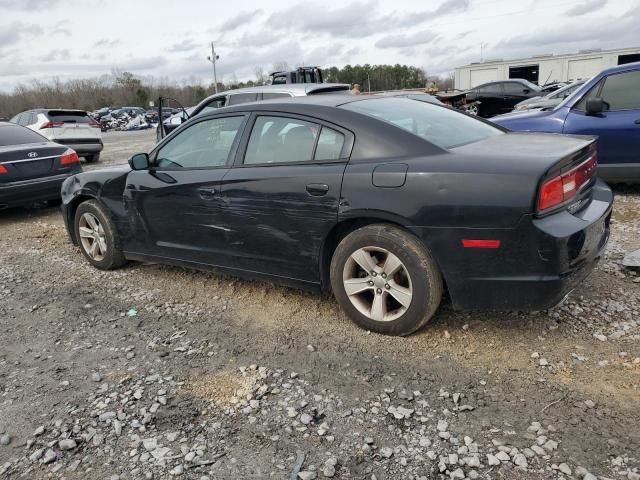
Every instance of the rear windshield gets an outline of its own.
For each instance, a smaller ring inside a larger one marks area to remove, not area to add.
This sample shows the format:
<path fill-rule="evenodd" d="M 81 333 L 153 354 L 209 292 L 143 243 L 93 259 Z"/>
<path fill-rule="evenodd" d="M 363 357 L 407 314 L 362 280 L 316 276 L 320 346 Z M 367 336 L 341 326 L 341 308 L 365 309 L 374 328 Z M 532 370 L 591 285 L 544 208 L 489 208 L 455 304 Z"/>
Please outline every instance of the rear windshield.
<path fill-rule="evenodd" d="M 27 128 L 17 125 L 9 125 L 5 126 L 0 126 L 0 147 L 3 146 L 18 145 L 36 143 L 49 142 L 46 138 Z"/>
<path fill-rule="evenodd" d="M 418 136 L 443 149 L 449 149 L 465 145 L 503 134 L 502 130 L 469 116 L 448 108 L 421 101 L 413 100 L 409 98 L 374 98 L 346 104 L 340 107 L 371 116 L 405 130 Z"/>
<path fill-rule="evenodd" d="M 60 111 L 53 110 L 46 113 L 49 120 L 54 121 L 68 123 L 76 123 L 81 124 L 89 123 L 89 118 L 86 112 Z"/>

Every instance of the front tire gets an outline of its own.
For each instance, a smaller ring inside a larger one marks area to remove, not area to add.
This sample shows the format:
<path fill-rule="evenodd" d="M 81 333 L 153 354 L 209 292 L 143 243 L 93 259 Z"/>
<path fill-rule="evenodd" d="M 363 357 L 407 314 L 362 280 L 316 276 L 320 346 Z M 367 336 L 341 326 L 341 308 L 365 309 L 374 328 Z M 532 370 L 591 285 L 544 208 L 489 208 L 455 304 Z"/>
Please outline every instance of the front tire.
<path fill-rule="evenodd" d="M 433 317 L 441 301 L 443 290 L 442 277 L 436 262 L 429 250 L 412 234 L 392 225 L 384 224 L 374 224 L 359 229 L 346 236 L 337 247 L 331 261 L 330 275 L 333 293 L 341 307 L 356 324 L 365 329 L 388 335 L 408 335 L 419 329 Z"/>
<path fill-rule="evenodd" d="M 97 154 L 87 155 L 85 158 L 86 162 L 89 163 L 95 163 L 99 162 L 100 158 L 100 153 L 95 153 Z"/>
<path fill-rule="evenodd" d="M 109 270 L 118 268 L 126 263 L 117 231 L 108 211 L 96 200 L 89 200 L 80 204 L 76 211 L 74 222 L 75 234 L 82 252 L 86 259 L 95 267 L 102 270 Z"/>

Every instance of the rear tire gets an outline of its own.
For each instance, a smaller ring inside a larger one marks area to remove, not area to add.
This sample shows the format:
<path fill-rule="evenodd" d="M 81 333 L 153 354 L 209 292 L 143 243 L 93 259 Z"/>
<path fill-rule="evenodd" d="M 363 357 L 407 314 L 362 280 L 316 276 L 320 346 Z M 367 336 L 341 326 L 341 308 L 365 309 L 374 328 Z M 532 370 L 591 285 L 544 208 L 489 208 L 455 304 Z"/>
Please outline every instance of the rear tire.
<path fill-rule="evenodd" d="M 86 259 L 95 267 L 102 270 L 110 270 L 118 268 L 124 265 L 126 261 L 118 234 L 114 224 L 107 210 L 97 200 L 89 200 L 80 204 L 76 211 L 74 222 L 74 232 L 81 250 Z"/>
<path fill-rule="evenodd" d="M 95 153 L 97 154 L 87 155 L 85 158 L 86 162 L 89 163 L 95 163 L 99 162 L 100 158 L 100 153 Z"/>
<path fill-rule="evenodd" d="M 346 236 L 337 247 L 331 260 L 330 275 L 333 293 L 344 312 L 359 326 L 365 329 L 383 334 L 405 336 L 417 331 L 432 318 L 440 304 L 443 291 L 442 276 L 435 260 L 429 250 L 412 234 L 392 225 L 384 224 L 374 224 L 359 229 Z"/>

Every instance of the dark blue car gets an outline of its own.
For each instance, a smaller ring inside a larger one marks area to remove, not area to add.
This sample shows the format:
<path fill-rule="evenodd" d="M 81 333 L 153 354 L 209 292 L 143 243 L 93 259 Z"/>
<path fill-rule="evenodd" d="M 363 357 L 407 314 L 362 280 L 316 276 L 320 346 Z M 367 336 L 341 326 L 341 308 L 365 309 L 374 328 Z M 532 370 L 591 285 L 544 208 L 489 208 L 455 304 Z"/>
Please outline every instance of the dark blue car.
<path fill-rule="evenodd" d="M 603 179 L 613 182 L 640 182 L 640 62 L 606 69 L 591 79 L 581 88 L 552 110 L 509 114 L 492 118 L 493 122 L 515 131 L 523 131 L 594 135 L 598 135 L 599 174 Z"/>

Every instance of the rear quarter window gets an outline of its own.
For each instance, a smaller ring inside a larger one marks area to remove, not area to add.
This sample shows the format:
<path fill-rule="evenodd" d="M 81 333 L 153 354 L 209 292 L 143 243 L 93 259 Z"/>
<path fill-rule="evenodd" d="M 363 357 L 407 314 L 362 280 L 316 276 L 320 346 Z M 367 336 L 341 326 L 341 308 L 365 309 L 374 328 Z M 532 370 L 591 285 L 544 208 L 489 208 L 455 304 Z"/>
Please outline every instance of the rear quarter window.
<path fill-rule="evenodd" d="M 406 98 L 381 98 L 358 101 L 342 105 L 342 108 L 370 116 L 407 131 L 443 149 L 449 149 L 477 142 L 485 139 L 504 134 L 503 130 L 451 109 L 445 107 Z"/>

